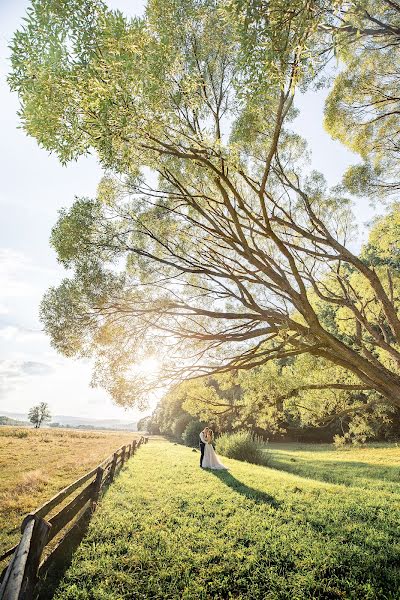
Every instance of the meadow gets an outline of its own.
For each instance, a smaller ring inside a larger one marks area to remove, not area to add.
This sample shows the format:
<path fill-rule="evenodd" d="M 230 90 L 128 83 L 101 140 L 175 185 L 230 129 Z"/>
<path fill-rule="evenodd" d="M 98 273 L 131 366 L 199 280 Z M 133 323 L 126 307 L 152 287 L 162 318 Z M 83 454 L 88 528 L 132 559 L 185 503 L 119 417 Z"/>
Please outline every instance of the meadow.
<path fill-rule="evenodd" d="M 0 555 L 20 540 L 20 527 L 23 517 L 61 489 L 98 464 L 122 444 L 131 442 L 136 434 L 131 432 L 118 432 L 86 431 L 54 428 L 36 430 L 28 428 L 3 426 L 0 430 Z M 0 568 L 5 566 L 0 562 Z"/>
<path fill-rule="evenodd" d="M 358 487 L 371 490 L 399 493 L 400 489 L 400 445 L 383 443 L 369 444 L 357 447 L 349 446 L 337 449 L 332 445 L 326 444 L 289 444 L 271 443 L 268 448 L 267 453 L 270 457 L 269 463 L 272 467 L 312 479 L 354 487 Z"/>
<path fill-rule="evenodd" d="M 140 449 L 137 459 L 128 463 L 114 483 L 106 492 L 72 561 L 54 596 L 56 600 L 129 600 L 149 599 L 192 600 L 266 600 L 273 599 L 302 600 L 308 598 L 370 600 L 394 600 L 400 598 L 400 449 L 395 446 L 337 451 L 327 446 L 271 446 L 271 468 L 225 459 L 229 472 L 212 472 L 200 470 L 198 466 L 199 453 L 189 448 L 159 439 L 151 439 L 149 444 Z"/>

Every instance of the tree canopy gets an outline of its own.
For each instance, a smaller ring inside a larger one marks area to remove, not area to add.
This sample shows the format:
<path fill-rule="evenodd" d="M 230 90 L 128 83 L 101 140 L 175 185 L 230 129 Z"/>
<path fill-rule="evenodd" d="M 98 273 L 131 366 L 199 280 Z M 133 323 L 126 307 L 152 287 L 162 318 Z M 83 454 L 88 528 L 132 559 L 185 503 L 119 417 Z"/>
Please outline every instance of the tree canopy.
<path fill-rule="evenodd" d="M 42 304 L 42 319 L 55 347 L 66 354 L 96 357 L 94 382 L 105 387 L 121 405 L 142 402 L 155 384 L 133 368 L 143 357 L 157 353 L 163 366 L 157 384 L 170 384 L 186 378 L 256 368 L 269 362 L 307 355 L 340 369 L 342 380 L 330 382 L 338 389 L 370 390 L 388 405 L 400 406 L 400 329 L 397 266 L 376 252 L 374 238 L 360 257 L 348 247 L 355 233 L 350 201 L 341 191 L 328 189 L 322 175 L 309 170 L 305 141 L 290 130 L 295 90 L 323 82 L 324 65 L 335 52 L 346 61 L 345 71 L 337 76 L 327 109 L 327 127 L 341 140 L 348 130 L 353 146 L 375 170 L 390 165 L 389 186 L 395 178 L 393 159 L 382 149 L 396 117 L 379 120 L 366 127 L 355 104 L 365 101 L 364 83 L 355 86 L 348 98 L 351 72 L 359 82 L 372 73 L 378 79 L 375 56 L 385 80 L 384 94 L 390 94 L 395 84 L 389 80 L 396 61 L 399 5 L 388 0 L 342 3 L 318 1 L 216 2 L 209 0 L 149 0 L 144 18 L 129 19 L 96 0 L 33 0 L 24 28 L 16 33 L 12 45 L 11 88 L 19 92 L 23 127 L 64 163 L 94 151 L 106 171 L 95 199 L 79 198 L 69 211 L 63 211 L 51 237 L 61 263 L 71 270 L 71 276 L 47 293 Z"/>
<path fill-rule="evenodd" d="M 374 200 L 398 193 L 400 184 L 399 161 L 399 131 L 398 124 L 400 112 L 400 58 L 398 48 L 400 40 L 400 5 L 390 0 L 379 2 L 372 1 L 354 3 L 351 19 L 357 30 L 354 41 L 339 46 L 339 56 L 345 66 L 336 77 L 326 105 L 325 126 L 330 134 L 361 156 L 363 160 L 362 164 L 350 168 L 345 175 L 345 182 L 350 191 L 361 195 L 365 194 Z"/>

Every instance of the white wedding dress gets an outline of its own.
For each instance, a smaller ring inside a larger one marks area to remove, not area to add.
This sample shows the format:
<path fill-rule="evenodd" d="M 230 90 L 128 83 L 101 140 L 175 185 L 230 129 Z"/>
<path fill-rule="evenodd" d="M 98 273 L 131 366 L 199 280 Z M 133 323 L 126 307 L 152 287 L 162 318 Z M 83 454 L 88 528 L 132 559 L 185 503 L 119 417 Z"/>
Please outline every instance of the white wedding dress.
<path fill-rule="evenodd" d="M 202 463 L 202 467 L 211 469 L 216 470 L 227 470 L 228 468 L 221 463 L 211 443 L 206 442 L 205 446 L 203 462 Z"/>

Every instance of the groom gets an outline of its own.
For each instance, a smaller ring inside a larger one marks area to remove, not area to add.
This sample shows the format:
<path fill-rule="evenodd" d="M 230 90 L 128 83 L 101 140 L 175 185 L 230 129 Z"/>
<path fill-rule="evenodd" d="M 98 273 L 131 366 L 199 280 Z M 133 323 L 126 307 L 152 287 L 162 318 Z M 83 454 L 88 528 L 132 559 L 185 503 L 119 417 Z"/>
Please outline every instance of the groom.
<path fill-rule="evenodd" d="M 199 436 L 200 440 L 199 444 L 201 456 L 200 454 L 200 466 L 202 469 L 202 466 L 204 455 L 206 441 L 205 437 L 209 429 L 210 428 L 206 427 L 200 432 Z"/>

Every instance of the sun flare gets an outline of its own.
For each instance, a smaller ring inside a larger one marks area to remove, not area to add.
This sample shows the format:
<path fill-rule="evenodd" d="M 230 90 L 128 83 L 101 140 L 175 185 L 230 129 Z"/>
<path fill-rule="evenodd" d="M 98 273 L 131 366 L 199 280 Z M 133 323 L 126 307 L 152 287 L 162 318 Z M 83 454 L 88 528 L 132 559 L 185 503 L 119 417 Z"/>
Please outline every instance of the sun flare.
<path fill-rule="evenodd" d="M 135 369 L 136 373 L 141 375 L 148 376 L 152 376 L 156 375 L 160 368 L 160 363 L 158 359 L 154 357 L 148 357 L 135 365 Z"/>

